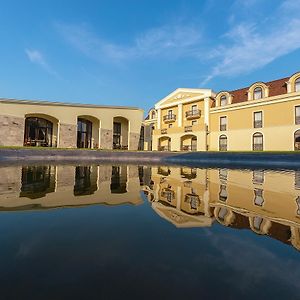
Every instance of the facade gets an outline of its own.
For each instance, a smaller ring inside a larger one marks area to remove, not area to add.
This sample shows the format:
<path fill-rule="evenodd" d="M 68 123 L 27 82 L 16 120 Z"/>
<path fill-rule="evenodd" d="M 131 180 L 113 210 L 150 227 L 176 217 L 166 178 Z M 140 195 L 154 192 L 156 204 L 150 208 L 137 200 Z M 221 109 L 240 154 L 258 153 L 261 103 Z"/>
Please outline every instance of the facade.
<path fill-rule="evenodd" d="M 178 89 L 160 101 L 155 105 L 156 119 L 152 136 L 152 150 L 165 151 L 262 151 L 287 151 L 300 150 L 300 72 L 289 77 L 265 83 L 257 82 L 246 88 L 232 91 L 222 91 L 215 93 L 209 89 Z"/>
<path fill-rule="evenodd" d="M 62 103 L 54 102 L 17 100 L 7 99 L 0 99 L 0 146 L 37 146 L 48 147 L 71 148 L 113 149 L 122 149 L 137 150 L 139 141 L 141 124 L 143 117 L 143 111 L 137 108 L 129 107 L 106 106 L 75 104 Z"/>
<path fill-rule="evenodd" d="M 276 172 L 260 170 L 250 170 L 208 169 L 168 167 L 151 167 L 151 184 L 143 185 L 144 192 L 153 209 L 158 215 L 179 228 L 198 227 L 209 227 L 216 222 L 227 227 L 249 230 L 260 235 L 266 235 L 289 245 L 300 251 L 300 175 L 299 171 L 291 172 Z"/>

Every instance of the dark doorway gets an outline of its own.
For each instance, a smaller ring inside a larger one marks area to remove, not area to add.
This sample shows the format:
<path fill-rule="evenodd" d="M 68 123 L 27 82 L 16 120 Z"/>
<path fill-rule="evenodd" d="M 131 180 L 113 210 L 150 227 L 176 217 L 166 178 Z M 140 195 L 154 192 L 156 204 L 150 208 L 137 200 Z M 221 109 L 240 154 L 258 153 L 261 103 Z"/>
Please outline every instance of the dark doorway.
<path fill-rule="evenodd" d="M 52 147 L 53 125 L 53 123 L 45 119 L 36 117 L 28 117 L 25 121 L 24 147 L 25 146 L 35 146 L 48 147 Z"/>

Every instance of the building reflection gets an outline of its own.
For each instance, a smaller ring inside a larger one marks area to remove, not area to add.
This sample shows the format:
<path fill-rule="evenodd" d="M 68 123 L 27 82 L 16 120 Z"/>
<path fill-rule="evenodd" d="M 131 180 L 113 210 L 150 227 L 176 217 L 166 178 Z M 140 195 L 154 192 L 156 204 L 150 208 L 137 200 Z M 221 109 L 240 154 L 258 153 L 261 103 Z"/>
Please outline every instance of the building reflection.
<path fill-rule="evenodd" d="M 0 188 L 0 210 L 5 211 L 43 209 L 62 207 L 72 207 L 97 204 L 114 205 L 128 204 L 137 205 L 142 203 L 141 190 L 146 194 L 144 198 L 159 216 L 179 228 L 188 227 L 209 227 L 215 223 L 232 228 L 249 230 L 259 235 L 264 235 L 290 245 L 300 250 L 300 196 L 298 172 L 280 172 L 261 170 L 250 170 L 208 169 L 168 167 L 140 167 L 136 166 L 84 165 L 80 166 L 64 165 L 55 166 L 47 165 L 45 166 L 19 166 L 1 167 Z"/>
<path fill-rule="evenodd" d="M 26 197 L 31 199 L 35 199 L 43 197 L 47 194 L 55 191 L 56 183 L 56 178 L 55 180 L 56 172 L 56 166 L 27 166 L 22 168 L 22 172 L 20 197 Z"/>
<path fill-rule="evenodd" d="M 90 195 L 97 191 L 98 187 L 98 177 L 97 166 L 77 166 L 75 169 L 75 177 L 74 194 L 75 196 Z"/>
<path fill-rule="evenodd" d="M 61 165 L 57 166 L 27 166 L 1 167 L 0 188 L 0 210 L 3 211 L 41 209 L 55 208 L 60 207 L 72 207 L 97 204 L 113 205 L 128 204 L 137 205 L 143 202 L 140 191 L 139 176 L 137 167 L 133 166 L 129 166 L 113 167 L 109 165 L 94 165 L 84 166 Z"/>
<path fill-rule="evenodd" d="M 206 170 L 202 169 L 180 168 L 152 168 L 152 187 L 144 185 L 143 189 L 148 200 L 156 213 L 177 227 L 203 227 L 210 226 L 215 222 L 227 227 L 250 230 L 260 235 L 265 235 L 292 246 L 300 251 L 300 211 L 299 172 L 276 172 L 260 170 L 245 170 L 213 169 Z"/>

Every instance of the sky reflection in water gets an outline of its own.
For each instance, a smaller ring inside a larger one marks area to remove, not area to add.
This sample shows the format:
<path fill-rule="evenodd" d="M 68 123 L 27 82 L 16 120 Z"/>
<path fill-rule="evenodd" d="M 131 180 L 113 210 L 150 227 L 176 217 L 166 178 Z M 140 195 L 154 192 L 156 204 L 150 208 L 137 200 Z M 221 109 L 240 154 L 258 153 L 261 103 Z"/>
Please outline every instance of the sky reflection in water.
<path fill-rule="evenodd" d="M 1 167 L 0 188 L 0 275 L 1 299 L 117 299 L 122 298 L 157 299 L 225 299 L 282 298 L 299 299 L 300 257 L 300 173 L 293 171 L 278 172 L 267 170 L 198 169 L 170 167 L 111 166 L 107 165 L 77 166 L 59 165 L 55 166 L 25 166 Z"/>

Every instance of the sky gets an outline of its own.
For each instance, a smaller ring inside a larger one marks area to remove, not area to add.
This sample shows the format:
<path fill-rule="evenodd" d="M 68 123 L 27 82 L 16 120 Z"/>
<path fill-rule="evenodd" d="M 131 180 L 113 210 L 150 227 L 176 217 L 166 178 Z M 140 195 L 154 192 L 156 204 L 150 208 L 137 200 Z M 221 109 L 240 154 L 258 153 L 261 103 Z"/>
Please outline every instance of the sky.
<path fill-rule="evenodd" d="M 55 101 L 109 105 L 137 106 L 147 111 L 157 102 L 179 87 L 190 88 L 210 88 L 217 92 L 221 90 L 232 90 L 248 86 L 257 81 L 268 81 L 289 76 L 300 70 L 300 0 L 165 0 L 44 0 L 8 1 L 0 0 L 0 97 L 7 98 Z"/>

